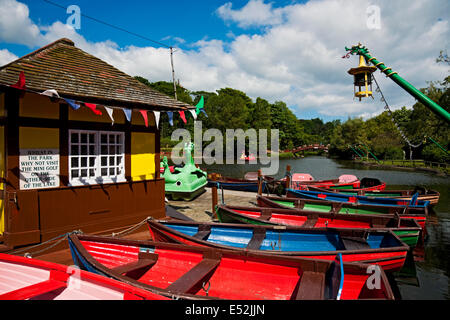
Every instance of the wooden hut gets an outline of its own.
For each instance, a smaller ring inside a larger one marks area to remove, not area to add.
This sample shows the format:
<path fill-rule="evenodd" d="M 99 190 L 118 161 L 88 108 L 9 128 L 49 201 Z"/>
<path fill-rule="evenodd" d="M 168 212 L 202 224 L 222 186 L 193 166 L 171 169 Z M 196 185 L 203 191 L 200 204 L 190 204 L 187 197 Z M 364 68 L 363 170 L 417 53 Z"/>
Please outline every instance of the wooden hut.
<path fill-rule="evenodd" d="M 68 232 L 79 230 L 88 233 L 109 232 L 135 224 L 150 216 L 158 218 L 165 216 L 164 191 L 164 180 L 159 177 L 160 134 L 155 121 L 155 112 L 176 112 L 194 108 L 173 99 L 152 89 L 103 61 L 77 48 L 70 39 L 61 39 L 0 68 L 0 251 L 7 251 L 13 248 L 43 242 Z"/>

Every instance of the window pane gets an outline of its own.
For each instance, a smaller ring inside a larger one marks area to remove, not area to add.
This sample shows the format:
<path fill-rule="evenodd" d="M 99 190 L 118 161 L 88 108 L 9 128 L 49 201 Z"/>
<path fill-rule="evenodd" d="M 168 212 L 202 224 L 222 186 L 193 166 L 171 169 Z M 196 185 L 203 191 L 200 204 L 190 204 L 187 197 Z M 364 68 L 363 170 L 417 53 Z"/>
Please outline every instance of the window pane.
<path fill-rule="evenodd" d="M 79 155 L 79 149 L 78 145 L 72 145 L 71 148 L 71 155 Z"/>
<path fill-rule="evenodd" d="M 86 169 L 82 169 L 81 171 L 81 175 L 79 176 L 83 177 L 87 177 L 88 170 Z"/>
<path fill-rule="evenodd" d="M 116 154 L 122 154 L 122 146 L 117 146 L 116 149 Z"/>
<path fill-rule="evenodd" d="M 108 169 L 106 168 L 102 168 L 101 171 L 101 176 L 106 177 L 104 176 L 108 176 Z"/>
<path fill-rule="evenodd" d="M 89 167 L 94 167 L 95 165 L 95 163 L 96 157 L 90 157 L 89 160 Z"/>
<path fill-rule="evenodd" d="M 81 143 L 87 143 L 87 134 L 85 133 L 80 133 L 81 139 Z"/>
<path fill-rule="evenodd" d="M 95 155 L 95 145 L 89 145 L 89 155 Z"/>
<path fill-rule="evenodd" d="M 77 170 L 71 170 L 72 179 L 73 178 L 78 178 L 79 176 L 79 171 Z"/>
<path fill-rule="evenodd" d="M 87 145 L 81 145 L 81 155 L 88 155 L 88 149 Z"/>
<path fill-rule="evenodd" d="M 101 157 L 101 166 L 107 166 L 108 162 L 107 161 L 108 158 L 106 157 Z"/>
<path fill-rule="evenodd" d="M 89 176 L 91 177 L 95 177 L 95 170 L 94 169 L 90 169 L 89 172 Z"/>
<path fill-rule="evenodd" d="M 115 161 L 114 157 L 110 157 L 109 160 L 109 166 L 114 166 L 115 165 Z"/>
<path fill-rule="evenodd" d="M 89 134 L 89 143 L 95 143 L 95 135 L 96 134 L 93 133 Z"/>
<path fill-rule="evenodd" d="M 122 142 L 122 135 L 117 135 L 116 138 L 116 142 L 117 144 L 121 144 Z"/>
<path fill-rule="evenodd" d="M 71 142 L 74 143 L 78 143 L 79 141 L 79 137 L 78 133 L 71 133 Z"/>
<path fill-rule="evenodd" d="M 71 166 L 72 168 L 76 168 L 79 167 L 79 159 L 77 158 L 72 158 L 71 161 Z"/>
<path fill-rule="evenodd" d="M 87 157 L 82 157 L 81 160 L 81 167 L 86 168 L 87 166 Z"/>
<path fill-rule="evenodd" d="M 109 171 L 109 175 L 111 176 L 115 176 L 115 169 L 114 168 L 110 168 Z"/>
<path fill-rule="evenodd" d="M 101 154 L 103 155 L 107 155 L 108 153 L 108 146 L 104 145 L 102 145 L 101 148 Z"/>
<path fill-rule="evenodd" d="M 119 155 L 116 159 L 116 164 L 119 165 L 120 165 L 122 161 L 122 157 L 120 156 Z"/>
<path fill-rule="evenodd" d="M 101 134 L 101 142 L 102 144 L 106 144 L 107 142 L 107 135 L 105 134 Z"/>
<path fill-rule="evenodd" d="M 113 134 L 109 135 L 109 144 L 115 144 L 115 136 L 116 135 Z"/>

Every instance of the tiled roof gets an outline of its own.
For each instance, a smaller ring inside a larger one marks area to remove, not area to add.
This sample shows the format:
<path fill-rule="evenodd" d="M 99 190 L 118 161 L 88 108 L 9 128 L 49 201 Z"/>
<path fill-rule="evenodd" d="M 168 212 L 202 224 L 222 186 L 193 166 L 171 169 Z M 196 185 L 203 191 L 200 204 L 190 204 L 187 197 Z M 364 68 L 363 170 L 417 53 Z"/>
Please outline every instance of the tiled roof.
<path fill-rule="evenodd" d="M 40 92 L 51 89 L 56 90 L 61 97 L 75 99 L 80 101 L 112 106 L 135 107 L 151 110 L 168 110 L 190 108 L 194 108 L 183 102 L 178 101 L 151 88 L 141 83 L 132 77 L 101 60 L 76 47 L 71 40 L 63 38 L 0 68 L 0 84 L 11 85 L 17 83 L 21 71 L 25 73 L 26 88 L 32 90 Z"/>

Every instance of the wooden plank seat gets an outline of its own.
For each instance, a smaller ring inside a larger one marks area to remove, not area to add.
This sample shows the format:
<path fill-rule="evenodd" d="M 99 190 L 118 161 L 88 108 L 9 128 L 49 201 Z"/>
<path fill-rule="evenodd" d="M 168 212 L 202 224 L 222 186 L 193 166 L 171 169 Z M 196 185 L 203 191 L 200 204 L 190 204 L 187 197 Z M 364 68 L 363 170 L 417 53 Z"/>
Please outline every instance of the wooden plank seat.
<path fill-rule="evenodd" d="M 315 226 L 318 220 L 318 216 L 312 216 L 311 218 L 310 216 L 302 226 L 303 227 L 311 228 Z"/>
<path fill-rule="evenodd" d="M 269 221 L 270 220 L 272 216 L 272 212 L 271 208 L 262 208 L 261 211 L 260 219 L 267 221 Z"/>
<path fill-rule="evenodd" d="M 260 247 L 265 238 L 266 234 L 266 229 L 262 228 L 255 228 L 251 239 L 247 245 L 246 249 L 253 250 L 258 250 Z"/>
<path fill-rule="evenodd" d="M 211 226 L 209 225 L 199 225 L 198 230 L 198 231 L 194 236 L 195 238 L 200 240 L 204 240 L 210 235 L 211 231 Z"/>
<path fill-rule="evenodd" d="M 294 298 L 297 300 L 321 300 L 324 298 L 325 278 L 325 274 L 323 273 L 309 271 L 305 271 L 302 275 L 296 297 Z"/>
<path fill-rule="evenodd" d="M 341 240 L 346 250 L 356 250 L 367 249 L 371 249 L 370 245 L 367 242 L 364 238 L 360 237 L 341 236 Z"/>
<path fill-rule="evenodd" d="M 138 260 L 133 262 L 116 267 L 112 269 L 115 273 L 129 277 L 133 279 L 138 279 L 144 275 L 158 260 L 158 255 L 153 253 L 145 252 L 139 252 Z"/>
<path fill-rule="evenodd" d="M 53 293 L 57 296 L 59 290 L 64 290 L 67 286 L 67 279 L 69 278 L 69 274 L 53 270 L 50 272 L 49 279 L 35 284 L 31 285 L 0 295 L 0 300 L 25 300 L 39 297 L 41 295 Z"/>
<path fill-rule="evenodd" d="M 199 288 L 199 286 L 202 286 L 205 281 L 207 276 L 220 264 L 220 257 L 204 257 L 199 263 L 165 289 L 169 291 L 179 293 L 188 293 L 195 288 Z"/>

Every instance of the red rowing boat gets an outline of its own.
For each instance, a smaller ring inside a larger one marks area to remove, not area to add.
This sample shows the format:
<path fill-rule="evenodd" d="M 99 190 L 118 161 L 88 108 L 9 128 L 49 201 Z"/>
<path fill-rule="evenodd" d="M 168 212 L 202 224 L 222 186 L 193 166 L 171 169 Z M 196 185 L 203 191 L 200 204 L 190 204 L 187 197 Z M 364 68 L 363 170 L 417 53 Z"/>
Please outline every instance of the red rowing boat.
<path fill-rule="evenodd" d="M 280 257 L 276 255 L 201 247 L 159 242 L 128 240 L 113 238 L 71 234 L 69 238 L 69 243 L 76 262 L 80 267 L 89 269 L 144 289 L 174 298 L 194 300 L 217 299 L 242 300 L 292 300 L 355 299 L 394 299 L 393 294 L 386 276 L 382 269 L 378 269 L 379 286 L 370 287 L 370 278 L 373 273 L 368 272 L 369 265 L 346 263 L 339 259 L 335 261 L 336 256 L 330 261 L 324 261 L 286 257 Z"/>

